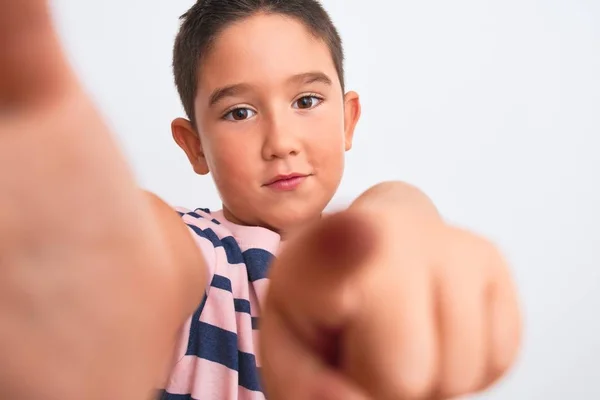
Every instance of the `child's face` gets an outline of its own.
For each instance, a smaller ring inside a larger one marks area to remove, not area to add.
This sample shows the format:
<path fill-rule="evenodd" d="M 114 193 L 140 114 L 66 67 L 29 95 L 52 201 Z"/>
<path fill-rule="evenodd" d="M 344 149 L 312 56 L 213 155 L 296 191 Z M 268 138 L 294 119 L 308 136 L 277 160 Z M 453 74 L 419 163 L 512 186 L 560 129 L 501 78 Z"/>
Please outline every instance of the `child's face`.
<path fill-rule="evenodd" d="M 203 174 L 211 172 L 222 199 L 226 216 L 234 222 L 265 226 L 278 231 L 286 231 L 298 225 L 319 217 L 339 186 L 344 167 L 344 152 L 351 148 L 353 131 L 360 114 L 358 96 L 354 93 L 343 94 L 329 48 L 323 41 L 316 38 L 298 21 L 278 15 L 257 15 L 232 25 L 220 34 L 202 63 L 199 74 L 199 85 L 195 105 L 198 135 L 187 121 L 179 119 L 173 122 L 174 137 L 187 154 L 196 172 Z M 298 173 L 301 178 L 274 185 L 268 184 L 279 177 Z"/>

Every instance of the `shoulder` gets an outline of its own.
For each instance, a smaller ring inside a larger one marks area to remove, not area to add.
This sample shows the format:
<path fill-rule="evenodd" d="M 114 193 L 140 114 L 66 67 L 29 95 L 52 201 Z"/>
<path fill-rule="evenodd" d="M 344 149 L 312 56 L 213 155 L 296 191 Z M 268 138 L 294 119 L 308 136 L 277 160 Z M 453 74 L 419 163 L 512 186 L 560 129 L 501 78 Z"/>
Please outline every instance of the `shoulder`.
<path fill-rule="evenodd" d="M 196 221 L 203 221 L 203 223 L 215 225 L 221 225 L 221 222 L 215 217 L 210 209 L 206 208 L 202 208 L 190 209 L 182 207 L 174 207 L 174 209 L 179 215 L 182 219 L 186 220 L 190 218 Z"/>
<path fill-rule="evenodd" d="M 153 210 L 158 222 L 168 235 L 176 231 L 179 237 L 185 230 L 185 226 L 194 233 L 193 237 L 197 236 L 209 239 L 216 235 L 214 230 L 222 230 L 214 228 L 221 223 L 212 217 L 209 210 L 200 208 L 193 210 L 181 207 L 174 207 L 168 204 L 158 196 L 149 192 L 145 192 L 149 205 Z"/>
<path fill-rule="evenodd" d="M 182 207 L 174 207 L 174 210 L 179 216 L 184 223 L 195 235 L 212 241 L 215 246 L 218 246 L 223 239 L 227 237 L 231 237 L 231 232 L 218 219 L 213 216 L 210 210 L 206 208 L 202 208 L 190 209 Z"/>
<path fill-rule="evenodd" d="M 220 222 L 211 217 L 209 209 L 198 209 L 192 210 L 181 207 L 174 207 L 168 204 L 158 196 L 149 192 L 145 192 L 147 201 L 152 210 L 164 238 L 174 250 L 174 252 L 186 254 L 192 253 L 203 256 L 204 262 L 208 268 L 209 272 L 213 269 L 213 264 L 217 261 L 215 255 L 215 248 L 222 246 L 223 238 L 231 235 L 220 227 Z"/>
<path fill-rule="evenodd" d="M 181 207 L 175 207 L 175 210 L 190 232 L 194 240 L 204 256 L 206 261 L 209 266 L 209 273 L 214 273 L 218 264 L 228 263 L 233 264 L 245 263 L 244 262 L 237 237 L 231 229 L 231 225 L 218 216 L 219 212 L 211 212 L 209 209 L 203 208 L 190 209 Z"/>

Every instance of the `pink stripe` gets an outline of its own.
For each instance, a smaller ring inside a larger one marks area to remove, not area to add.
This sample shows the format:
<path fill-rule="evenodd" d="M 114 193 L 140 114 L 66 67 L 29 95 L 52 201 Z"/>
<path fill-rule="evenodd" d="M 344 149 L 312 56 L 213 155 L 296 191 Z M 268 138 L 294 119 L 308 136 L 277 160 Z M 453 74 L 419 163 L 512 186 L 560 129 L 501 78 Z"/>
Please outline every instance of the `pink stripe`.
<path fill-rule="evenodd" d="M 186 223 L 192 224 L 201 228 L 202 229 L 211 228 L 212 230 L 212 226 L 215 225 L 211 220 L 210 218 L 199 218 L 192 216 L 187 213 L 185 215 L 181 217 Z"/>
<path fill-rule="evenodd" d="M 237 329 L 238 341 L 238 347 L 240 351 L 251 354 L 255 354 L 255 348 L 254 337 L 252 334 L 252 327 L 251 316 L 246 313 L 235 313 L 238 315 L 236 317 L 238 325 Z"/>
<path fill-rule="evenodd" d="M 247 268 L 242 264 L 237 265 L 227 264 L 227 277 L 231 280 L 232 284 L 232 290 L 235 298 L 249 300 L 250 293 L 249 289 L 250 285 L 248 279 L 248 275 Z"/>
<path fill-rule="evenodd" d="M 199 248 L 204 258 L 207 270 L 208 284 L 211 281 L 215 271 L 216 258 L 215 255 L 215 249 L 212 244 L 209 240 L 198 235 L 190 228 L 188 228 L 195 242 Z"/>
<path fill-rule="evenodd" d="M 254 346 L 254 353 L 257 367 L 260 368 L 261 366 L 260 347 L 259 332 L 258 330 L 254 330 L 252 331 Z"/>
<path fill-rule="evenodd" d="M 279 236 L 274 236 L 274 232 L 261 228 L 255 228 L 251 233 L 244 231 L 242 235 L 241 231 L 237 232 L 236 240 L 237 238 L 242 252 L 254 248 L 264 249 L 272 254 L 276 254 L 280 244 Z"/>
<path fill-rule="evenodd" d="M 205 259 L 207 268 L 208 282 L 210 283 L 215 272 L 215 266 L 216 262 L 215 253 L 215 249 L 212 243 L 207 239 L 195 233 L 192 228 L 188 227 L 189 230 L 196 243 L 200 249 Z M 196 218 L 186 214 L 181 218 L 185 223 L 194 226 L 203 230 L 211 227 L 215 224 L 205 219 Z M 179 212 L 184 212 L 183 210 Z"/>
<path fill-rule="evenodd" d="M 191 210 L 188 209 L 183 207 L 176 206 L 175 208 L 174 206 L 174 210 L 176 210 L 178 212 L 185 214 L 189 213 Z"/>
<path fill-rule="evenodd" d="M 256 294 L 254 286 L 250 292 L 250 300 L 252 315 L 252 317 L 259 318 L 260 316 L 260 312 L 261 308 Z M 254 330 L 250 326 L 252 336 L 252 340 L 254 345 L 254 349 L 253 353 L 256 358 L 257 367 L 260 368 L 261 364 L 259 350 L 259 330 Z M 255 281 L 254 285 L 257 283 Z"/>
<path fill-rule="evenodd" d="M 259 303 L 254 287 L 250 292 L 250 301 L 252 316 L 254 317 L 258 317 L 260 316 L 261 304 Z"/>
<path fill-rule="evenodd" d="M 216 269 L 214 273 L 227 278 L 231 281 L 233 295 L 235 298 L 248 300 L 249 294 L 249 285 L 247 271 L 244 264 L 230 264 L 227 259 L 227 256 L 223 247 L 219 247 L 214 249 Z"/>
<path fill-rule="evenodd" d="M 256 294 L 259 303 L 261 307 L 261 309 L 264 308 L 264 304 L 269 286 L 269 280 L 267 279 L 262 279 L 252 283 L 252 285 Z"/>
<path fill-rule="evenodd" d="M 212 214 L 208 213 L 205 212 L 199 209 L 195 209 L 193 212 L 210 221 L 213 217 Z"/>
<path fill-rule="evenodd" d="M 231 293 L 225 290 L 213 287 L 211 286 L 210 293 L 207 298 L 204 308 L 200 317 L 201 321 L 225 330 L 235 333 L 237 333 L 237 327 L 235 315 L 232 309 L 233 305 L 233 297 Z"/>
<path fill-rule="evenodd" d="M 225 218 L 222 210 L 212 213 L 212 216 L 220 222 L 224 228 L 229 230 L 233 235 L 243 251 L 244 251 L 250 248 L 262 248 L 274 254 L 279 245 L 280 237 L 278 234 L 265 228 L 254 226 L 242 226 L 232 223 Z"/>
<path fill-rule="evenodd" d="M 176 365 L 166 391 L 172 394 L 190 394 L 197 399 L 219 399 L 228 400 L 235 399 L 239 393 L 238 384 L 238 373 L 220 364 L 193 356 L 186 356 Z"/>
<path fill-rule="evenodd" d="M 223 246 L 220 246 L 215 248 L 213 247 L 216 260 L 218 264 L 224 266 L 221 268 L 225 269 L 227 266 L 227 270 L 229 270 L 228 267 L 235 266 L 239 268 L 243 269 L 244 265 L 243 263 L 237 264 L 230 264 L 227 258 L 227 256 L 225 250 Z M 220 273 L 223 274 L 227 274 L 224 272 Z"/>
<path fill-rule="evenodd" d="M 221 224 L 221 225 L 212 223 L 214 224 L 210 227 L 215 233 L 217 235 L 219 239 L 224 239 L 222 238 L 234 236 L 228 226 L 226 225 Z"/>
<path fill-rule="evenodd" d="M 259 392 L 251 391 L 239 385 L 238 390 L 238 400 L 265 400 L 265 397 L 263 393 Z"/>

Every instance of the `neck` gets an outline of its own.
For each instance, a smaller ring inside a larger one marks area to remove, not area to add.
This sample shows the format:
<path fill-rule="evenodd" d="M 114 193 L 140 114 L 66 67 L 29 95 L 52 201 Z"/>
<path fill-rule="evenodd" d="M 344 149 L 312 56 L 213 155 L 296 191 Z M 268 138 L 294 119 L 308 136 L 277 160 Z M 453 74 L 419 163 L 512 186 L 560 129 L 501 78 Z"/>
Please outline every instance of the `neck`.
<path fill-rule="evenodd" d="M 300 221 L 296 221 L 295 223 L 285 226 L 273 226 L 265 222 L 257 220 L 253 221 L 245 221 L 235 216 L 227 207 L 223 206 L 223 214 L 226 219 L 232 223 L 244 226 L 255 226 L 268 229 L 280 235 L 282 242 L 288 241 L 291 238 L 298 235 L 302 230 L 318 221 L 322 218 L 322 214 L 319 214 L 315 217 Z"/>

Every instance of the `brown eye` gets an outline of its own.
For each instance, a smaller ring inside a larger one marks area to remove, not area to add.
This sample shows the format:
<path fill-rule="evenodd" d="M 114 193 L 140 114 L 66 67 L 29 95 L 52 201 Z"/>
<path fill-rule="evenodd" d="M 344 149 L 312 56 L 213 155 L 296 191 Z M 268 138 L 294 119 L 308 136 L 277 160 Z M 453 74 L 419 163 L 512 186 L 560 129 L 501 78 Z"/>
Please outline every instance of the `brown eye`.
<path fill-rule="evenodd" d="M 248 110 L 246 109 L 237 109 L 232 112 L 232 115 L 235 120 L 242 120 L 247 118 L 248 116 Z"/>
<path fill-rule="evenodd" d="M 255 113 L 254 111 L 248 108 L 237 108 L 227 113 L 224 117 L 224 119 L 228 120 L 237 121 L 242 121 L 251 118 Z"/>
<path fill-rule="evenodd" d="M 293 108 L 304 109 L 309 109 L 313 108 L 319 104 L 323 100 L 315 96 L 304 96 L 296 101 L 295 103 L 296 107 Z"/>

